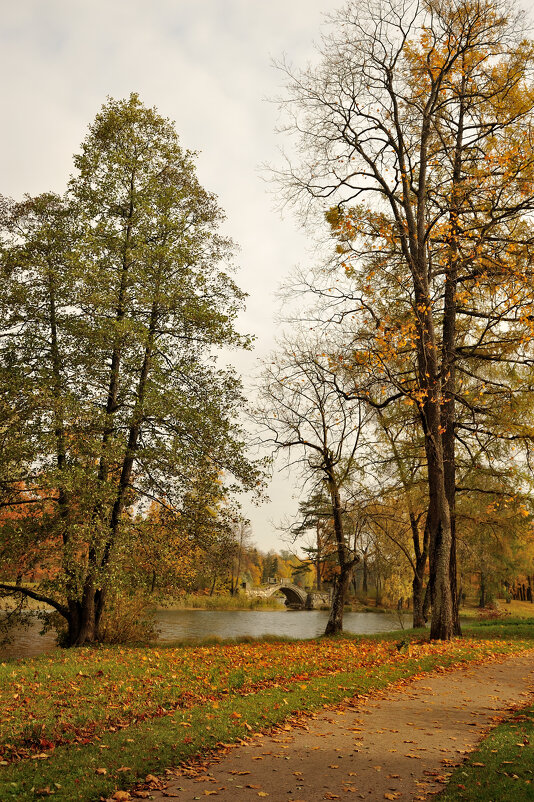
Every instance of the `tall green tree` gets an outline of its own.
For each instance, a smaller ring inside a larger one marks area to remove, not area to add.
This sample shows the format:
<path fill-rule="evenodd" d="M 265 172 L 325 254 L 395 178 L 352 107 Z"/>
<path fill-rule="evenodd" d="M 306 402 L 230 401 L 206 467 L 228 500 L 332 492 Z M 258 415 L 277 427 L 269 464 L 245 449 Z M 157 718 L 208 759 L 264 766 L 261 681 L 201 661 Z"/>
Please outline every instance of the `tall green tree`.
<path fill-rule="evenodd" d="M 33 443 L 33 476 L 28 476 L 27 487 L 42 488 L 43 516 L 52 521 L 61 563 L 45 594 L 21 589 L 16 591 L 48 601 L 67 620 L 70 645 L 97 640 L 108 596 L 120 582 L 121 556 L 128 552 L 131 512 L 155 499 L 176 511 L 190 492 L 198 466 L 207 462 L 222 475 L 234 475 L 237 485 L 254 486 L 257 476 L 243 455 L 243 437 L 234 420 L 242 400 L 239 382 L 231 370 L 216 366 L 215 348 L 248 346 L 248 340 L 237 333 L 233 322 L 245 298 L 226 271 L 233 245 L 218 232 L 223 216 L 214 196 L 203 189 L 196 178 L 193 154 L 182 149 L 173 125 L 133 94 L 127 99 L 106 103 L 92 125 L 75 160 L 76 170 L 64 199 L 47 196 L 14 206 L 4 242 L 3 265 L 9 279 L 3 290 L 4 304 L 19 321 L 4 328 L 1 361 L 26 377 L 24 392 L 31 398 L 32 410 L 22 435 Z"/>

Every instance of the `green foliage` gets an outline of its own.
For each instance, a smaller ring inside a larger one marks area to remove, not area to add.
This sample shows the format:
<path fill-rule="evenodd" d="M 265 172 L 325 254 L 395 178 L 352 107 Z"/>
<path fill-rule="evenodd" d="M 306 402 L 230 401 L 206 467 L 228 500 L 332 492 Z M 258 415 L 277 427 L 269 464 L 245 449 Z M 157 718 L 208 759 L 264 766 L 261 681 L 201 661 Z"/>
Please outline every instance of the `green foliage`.
<path fill-rule="evenodd" d="M 49 194 L 6 205 L 0 266 L 4 275 L 0 296 L 3 326 L 0 350 L 0 369 L 6 377 L 5 406 L 21 417 L 17 440 L 11 441 L 1 462 L 6 492 L 18 493 L 18 515 L 4 518 L 0 536 L 0 569 L 3 574 L 38 566 L 45 595 L 68 620 L 70 643 L 100 638 L 99 626 L 109 592 L 118 593 L 128 574 L 135 575 L 132 548 L 136 546 L 132 510 L 141 515 L 155 498 L 170 518 L 193 518 L 193 501 L 202 497 L 198 476 L 217 477 L 219 502 L 228 492 L 221 479 L 230 477 L 234 487 L 255 487 L 259 474 L 244 457 L 244 437 L 235 420 L 244 403 L 237 376 L 216 364 L 216 349 L 249 346 L 249 340 L 235 332 L 234 321 L 245 297 L 227 273 L 233 244 L 217 232 L 223 216 L 214 196 L 201 187 L 194 171 L 194 155 L 182 149 L 173 125 L 132 95 L 127 100 L 109 100 L 97 116 L 74 161 L 76 169 L 64 198 Z M 198 522 L 190 525 L 190 537 L 202 539 Z"/>

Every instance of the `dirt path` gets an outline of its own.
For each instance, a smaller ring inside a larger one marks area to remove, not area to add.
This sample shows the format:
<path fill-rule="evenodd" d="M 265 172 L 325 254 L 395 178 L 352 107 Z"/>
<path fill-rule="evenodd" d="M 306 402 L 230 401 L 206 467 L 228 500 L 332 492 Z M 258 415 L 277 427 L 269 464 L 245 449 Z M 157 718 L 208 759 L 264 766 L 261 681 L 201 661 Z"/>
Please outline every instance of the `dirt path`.
<path fill-rule="evenodd" d="M 172 798 L 187 802 L 213 796 L 219 802 L 245 802 L 265 798 L 272 802 L 315 802 L 332 799 L 401 800 L 420 800 L 442 788 L 451 767 L 461 762 L 493 724 L 512 707 L 525 705 L 534 698 L 534 650 L 504 660 L 426 676 L 385 692 L 377 698 L 358 699 L 352 704 L 321 712 L 263 736 L 257 735 L 245 744 L 229 750 L 207 764 L 200 762 L 191 768 L 170 773 L 158 790 L 151 789 L 149 799 L 162 800 Z"/>

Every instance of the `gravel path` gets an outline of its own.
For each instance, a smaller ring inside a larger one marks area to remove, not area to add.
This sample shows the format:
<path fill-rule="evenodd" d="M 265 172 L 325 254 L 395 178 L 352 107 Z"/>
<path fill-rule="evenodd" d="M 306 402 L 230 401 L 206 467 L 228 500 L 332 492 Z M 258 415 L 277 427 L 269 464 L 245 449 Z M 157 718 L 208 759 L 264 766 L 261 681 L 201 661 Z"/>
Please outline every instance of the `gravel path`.
<path fill-rule="evenodd" d="M 255 735 L 247 742 L 185 768 L 169 772 L 157 790 L 152 782 L 148 799 L 161 800 L 172 798 L 186 802 L 213 797 L 219 802 L 251 802 L 264 798 L 271 802 L 315 802 L 334 799 L 347 800 L 422 800 L 441 789 L 452 768 L 463 760 L 493 724 L 515 706 L 522 706 L 534 700 L 534 650 L 516 656 L 485 664 L 430 674 L 385 691 L 378 696 L 365 698 L 305 717 L 265 735 Z M 138 796 L 147 792 L 139 789 Z"/>

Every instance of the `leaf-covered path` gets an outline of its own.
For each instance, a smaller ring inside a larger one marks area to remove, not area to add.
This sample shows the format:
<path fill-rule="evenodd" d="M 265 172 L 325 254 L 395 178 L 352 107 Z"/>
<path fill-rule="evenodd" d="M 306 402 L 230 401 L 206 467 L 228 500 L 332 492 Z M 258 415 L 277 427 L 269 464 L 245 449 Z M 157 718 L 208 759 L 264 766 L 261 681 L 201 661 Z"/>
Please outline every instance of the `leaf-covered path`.
<path fill-rule="evenodd" d="M 424 675 L 373 696 L 357 699 L 350 703 L 297 719 L 267 734 L 256 734 L 237 747 L 230 747 L 206 761 L 199 760 L 168 774 L 164 781 L 148 783 L 150 799 L 200 800 L 212 796 L 221 802 L 236 802 L 265 798 L 277 802 L 314 802 L 331 799 L 402 800 L 420 800 L 442 788 L 450 772 L 478 742 L 487 730 L 509 713 L 510 708 L 527 704 L 534 695 L 534 650 L 485 664 Z M 140 789 L 139 797 L 149 794 Z"/>

